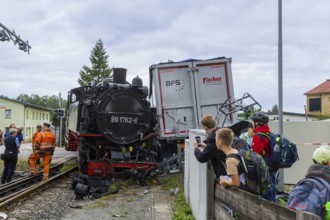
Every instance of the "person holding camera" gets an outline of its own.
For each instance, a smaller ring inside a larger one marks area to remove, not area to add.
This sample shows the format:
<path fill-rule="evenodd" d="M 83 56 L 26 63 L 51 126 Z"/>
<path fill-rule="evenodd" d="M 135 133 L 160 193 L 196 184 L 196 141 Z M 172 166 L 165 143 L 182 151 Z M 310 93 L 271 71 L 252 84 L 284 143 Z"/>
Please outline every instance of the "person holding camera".
<path fill-rule="evenodd" d="M 12 177 L 16 168 L 18 158 L 19 148 L 19 141 L 17 137 L 16 138 L 17 132 L 18 131 L 14 128 L 10 128 L 12 129 L 9 129 L 9 136 L 5 138 L 4 142 L 5 146 L 5 150 L 3 156 L 4 163 L 4 167 L 1 179 L 1 184 L 4 184 L 12 181 Z"/>
<path fill-rule="evenodd" d="M 223 151 L 217 149 L 216 142 L 216 132 L 218 128 L 216 126 L 216 122 L 215 118 L 211 115 L 208 114 L 203 116 L 200 122 L 203 128 L 208 135 L 208 137 L 204 142 L 200 140 L 200 137 L 196 137 L 195 141 L 194 142 L 194 153 L 197 160 L 201 163 L 205 163 L 211 160 L 212 165 L 216 176 L 216 178 L 226 175 L 226 170 L 224 165 L 225 163 L 226 156 Z"/>

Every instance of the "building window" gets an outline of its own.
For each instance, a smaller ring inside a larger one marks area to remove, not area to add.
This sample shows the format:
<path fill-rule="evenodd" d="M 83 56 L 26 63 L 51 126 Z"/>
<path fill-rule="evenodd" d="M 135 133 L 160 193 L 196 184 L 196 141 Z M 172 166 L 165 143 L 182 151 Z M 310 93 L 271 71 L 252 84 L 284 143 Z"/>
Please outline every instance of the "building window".
<path fill-rule="evenodd" d="M 36 112 L 36 120 L 38 120 L 38 112 Z"/>
<path fill-rule="evenodd" d="M 48 121 L 49 116 L 47 112 L 46 117 L 46 121 Z"/>
<path fill-rule="evenodd" d="M 321 112 L 321 98 L 312 98 L 310 99 L 309 100 L 309 112 Z"/>
<path fill-rule="evenodd" d="M 35 113 L 33 112 L 32 117 L 33 121 L 35 118 Z"/>
<path fill-rule="evenodd" d="M 5 118 L 11 118 L 11 109 L 6 109 L 5 112 Z"/>
<path fill-rule="evenodd" d="M 45 113 L 43 113 L 42 116 L 43 120 L 45 120 Z"/>
<path fill-rule="evenodd" d="M 39 114 L 39 118 L 41 121 L 41 111 Z"/>
<path fill-rule="evenodd" d="M 28 117 L 29 111 L 27 109 L 26 114 L 26 119 L 28 119 Z"/>

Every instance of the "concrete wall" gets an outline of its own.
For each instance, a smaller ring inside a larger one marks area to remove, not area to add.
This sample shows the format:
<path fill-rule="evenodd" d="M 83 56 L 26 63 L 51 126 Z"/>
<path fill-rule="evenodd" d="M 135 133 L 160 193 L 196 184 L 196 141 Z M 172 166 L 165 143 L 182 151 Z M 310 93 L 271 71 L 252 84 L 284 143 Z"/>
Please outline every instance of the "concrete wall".
<path fill-rule="evenodd" d="M 196 219 L 200 220 L 204 220 L 211 219 L 211 215 L 213 214 L 213 204 L 214 190 L 212 190 L 214 186 L 213 181 L 208 180 L 210 176 L 214 178 L 214 173 L 212 167 L 210 163 L 199 163 L 194 156 L 194 152 L 193 141 L 197 135 L 201 136 L 202 140 L 206 139 L 205 131 L 201 130 L 194 130 L 189 130 L 189 140 L 186 140 L 185 151 L 185 157 L 184 188 L 186 200 L 190 203 L 194 215 Z"/>
<path fill-rule="evenodd" d="M 309 167 L 312 163 L 312 156 L 315 149 L 320 145 L 311 143 L 330 143 L 330 121 L 315 121 L 311 122 L 284 122 L 283 129 L 283 135 L 293 142 L 297 143 L 299 155 L 300 160 L 299 160 L 290 168 L 284 170 L 284 182 L 288 184 L 295 184 L 304 177 Z M 278 133 L 278 122 L 269 122 L 272 132 Z"/>

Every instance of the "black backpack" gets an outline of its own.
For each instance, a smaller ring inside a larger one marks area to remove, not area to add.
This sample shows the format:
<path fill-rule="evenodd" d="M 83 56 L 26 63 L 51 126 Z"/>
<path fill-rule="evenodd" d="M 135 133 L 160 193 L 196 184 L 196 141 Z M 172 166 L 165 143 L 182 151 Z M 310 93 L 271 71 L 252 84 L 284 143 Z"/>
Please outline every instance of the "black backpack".
<path fill-rule="evenodd" d="M 286 138 L 278 134 L 270 133 L 263 133 L 259 132 L 255 134 L 257 135 L 268 138 L 270 141 L 270 152 L 271 156 L 270 159 L 269 164 L 271 167 L 276 169 L 281 168 L 289 168 L 294 164 L 298 158 L 299 160 L 297 146 Z"/>
<path fill-rule="evenodd" d="M 269 170 L 263 158 L 258 154 L 251 150 L 242 150 L 236 154 L 229 154 L 226 158 L 235 158 L 241 161 L 238 166 L 238 170 L 239 174 L 243 173 L 245 177 L 246 183 L 245 187 L 241 187 L 252 193 L 257 195 L 261 195 L 265 194 L 269 191 L 270 187 L 270 179 Z"/>

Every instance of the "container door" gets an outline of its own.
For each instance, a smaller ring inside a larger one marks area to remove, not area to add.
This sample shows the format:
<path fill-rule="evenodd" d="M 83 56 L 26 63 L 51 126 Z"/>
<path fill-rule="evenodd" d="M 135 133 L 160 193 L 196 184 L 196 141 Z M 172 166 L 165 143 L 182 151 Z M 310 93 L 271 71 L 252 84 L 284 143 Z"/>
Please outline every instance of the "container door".
<path fill-rule="evenodd" d="M 189 69 L 191 68 L 192 62 L 186 62 L 184 63 L 162 64 L 156 66 L 154 70 L 154 82 L 156 89 L 155 93 L 159 93 L 155 96 L 158 97 L 157 106 L 161 131 L 161 138 L 176 137 L 187 137 L 189 129 L 196 128 L 198 124 L 197 115 L 195 93 L 193 74 Z"/>
<path fill-rule="evenodd" d="M 196 94 L 196 98 L 198 114 L 198 120 L 200 120 L 202 116 L 206 114 L 210 114 L 215 116 L 217 121 L 217 125 L 221 127 L 224 124 L 229 124 L 233 122 L 233 115 L 229 114 L 227 117 L 219 110 L 221 106 L 226 100 L 234 98 L 234 94 L 233 87 L 231 71 L 231 59 L 214 59 L 216 60 L 195 61 L 193 65 L 195 84 Z M 231 109 L 224 109 L 227 113 Z"/>

